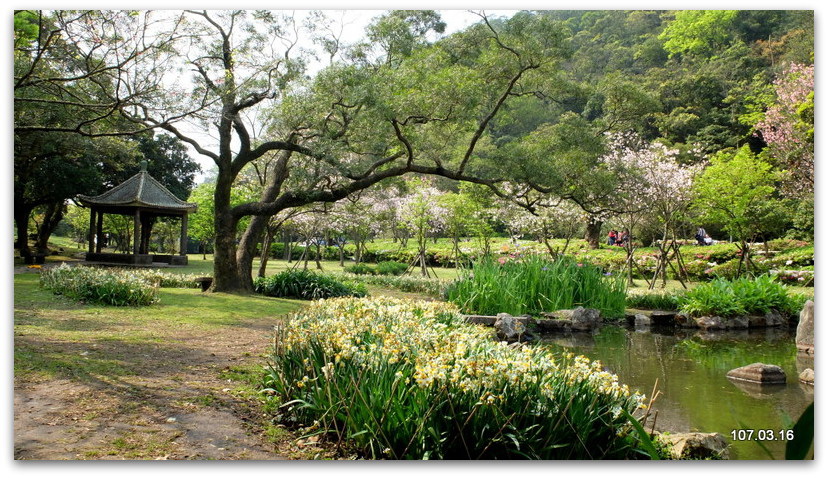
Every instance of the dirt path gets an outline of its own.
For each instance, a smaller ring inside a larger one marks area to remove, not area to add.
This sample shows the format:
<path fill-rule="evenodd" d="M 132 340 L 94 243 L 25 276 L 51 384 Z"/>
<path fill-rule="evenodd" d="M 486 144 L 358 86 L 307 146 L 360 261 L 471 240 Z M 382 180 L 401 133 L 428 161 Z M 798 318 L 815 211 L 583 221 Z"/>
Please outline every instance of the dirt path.
<path fill-rule="evenodd" d="M 178 336 L 179 345 L 174 348 L 159 346 L 151 350 L 108 350 L 104 344 L 92 351 L 76 350 L 81 354 L 117 355 L 122 360 L 139 364 L 141 373 L 117 383 L 74 381 L 62 379 L 36 383 L 15 383 L 14 406 L 15 459 L 255 459 L 281 459 L 272 443 L 268 443 L 256 427 L 256 417 L 250 417 L 254 405 L 232 395 L 234 384 L 229 380 L 220 378 L 222 372 L 259 360 L 259 353 L 264 353 L 267 341 L 266 327 L 246 327 L 231 327 L 221 334 Z"/>
<path fill-rule="evenodd" d="M 160 340 L 148 346 L 126 345 L 122 341 L 77 342 L 46 339 L 39 335 L 16 335 L 15 349 L 34 350 L 43 355 L 77 356 L 104 364 L 117 364 L 132 372 L 113 379 L 90 375 L 25 381 L 16 377 L 14 393 L 14 458 L 28 460 L 123 459 L 218 459 L 263 460 L 314 457 L 315 445 L 297 446 L 295 437 L 283 429 L 273 428 L 267 433 L 260 405 L 244 391 L 242 374 L 257 370 L 269 346 L 274 319 L 267 317 L 216 330 L 193 328 L 174 328 L 154 330 Z"/>

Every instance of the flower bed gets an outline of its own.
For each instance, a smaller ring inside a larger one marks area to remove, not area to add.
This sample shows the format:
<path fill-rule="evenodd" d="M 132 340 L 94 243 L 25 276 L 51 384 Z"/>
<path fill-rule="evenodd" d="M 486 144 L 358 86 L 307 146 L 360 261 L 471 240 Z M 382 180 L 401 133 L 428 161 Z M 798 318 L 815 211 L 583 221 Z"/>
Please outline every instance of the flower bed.
<path fill-rule="evenodd" d="M 444 279 L 422 277 L 406 275 L 400 276 L 380 276 L 346 273 L 339 273 L 337 276 L 350 281 L 392 288 L 405 292 L 421 293 L 430 295 L 436 297 L 440 297 L 449 281 Z"/>
<path fill-rule="evenodd" d="M 286 419 L 305 426 L 310 433 L 327 434 L 339 442 L 346 441 L 367 457 L 402 459 L 612 459 L 641 457 L 641 445 L 626 415 L 643 406 L 643 396 L 629 391 L 617 378 L 583 356 L 553 356 L 546 348 L 516 347 L 492 341 L 487 330 L 463 322 L 455 306 L 440 302 L 410 301 L 385 297 L 376 299 L 334 299 L 316 302 L 276 328 L 276 345 L 266 377 L 264 392 Z"/>
<path fill-rule="evenodd" d="M 149 305 L 157 301 L 157 287 L 152 285 L 143 277 L 131 270 L 104 269 L 79 266 L 73 267 L 63 264 L 57 267 L 41 270 L 40 277 L 40 285 L 56 294 L 65 296 L 72 299 L 85 302 L 119 306 L 134 306 Z"/>

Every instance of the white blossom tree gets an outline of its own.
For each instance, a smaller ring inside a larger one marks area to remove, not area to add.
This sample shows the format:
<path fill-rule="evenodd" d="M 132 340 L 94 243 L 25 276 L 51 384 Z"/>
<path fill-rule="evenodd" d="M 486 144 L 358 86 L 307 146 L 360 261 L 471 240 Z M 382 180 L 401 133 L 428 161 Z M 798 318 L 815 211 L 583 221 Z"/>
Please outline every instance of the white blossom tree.
<path fill-rule="evenodd" d="M 409 184 L 413 192 L 403 197 L 397 210 L 399 219 L 409 230 L 417 243 L 418 253 L 409 266 L 409 271 L 418 265 L 423 276 L 430 277 L 426 255 L 427 240 L 442 231 L 446 225 L 447 209 L 440 204 L 439 198 L 442 192 L 420 179 L 411 180 Z"/>
<path fill-rule="evenodd" d="M 656 242 L 659 252 L 659 261 L 652 281 L 648 281 L 650 288 L 654 287 L 655 279 L 660 275 L 662 279 L 662 285 L 666 284 L 667 267 L 673 268 L 680 280 L 685 276 L 682 259 L 678 248 L 676 226 L 691 204 L 693 182 L 703 166 L 698 163 L 686 165 L 678 162 L 679 151 L 665 146 L 657 142 L 646 143 L 633 133 L 612 134 L 609 139 L 609 152 L 600 159 L 609 168 L 615 170 L 622 188 L 617 194 L 619 203 L 623 205 L 618 217 L 629 235 L 646 215 L 657 220 L 661 227 L 661 240 Z M 623 244 L 627 251 L 627 264 L 628 282 L 632 282 L 632 270 L 635 264 L 633 257 L 635 246 L 633 240 L 628 240 Z M 671 263 L 676 262 L 678 270 Z"/>

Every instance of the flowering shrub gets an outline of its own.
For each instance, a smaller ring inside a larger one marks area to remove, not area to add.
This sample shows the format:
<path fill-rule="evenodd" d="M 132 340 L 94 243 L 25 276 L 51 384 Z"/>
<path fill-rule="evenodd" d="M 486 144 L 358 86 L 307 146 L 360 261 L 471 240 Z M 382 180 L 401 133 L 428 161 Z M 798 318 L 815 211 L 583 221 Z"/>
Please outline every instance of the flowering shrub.
<path fill-rule="evenodd" d="M 712 266 L 705 270 L 705 275 L 712 278 L 712 277 L 728 279 L 732 279 L 736 278 L 739 267 L 739 259 L 732 259 L 726 262 Z M 754 258 L 753 261 L 754 266 L 749 270 L 754 274 L 763 274 L 769 272 L 769 268 L 766 263 L 758 258 Z M 746 264 L 742 263 L 742 274 L 746 273 Z"/>
<path fill-rule="evenodd" d="M 319 274 L 306 270 L 286 270 L 278 274 L 268 277 L 254 279 L 254 292 L 273 297 L 285 297 L 303 299 L 316 299 L 347 296 L 363 297 L 367 295 L 367 290 L 363 284 L 353 282 L 341 281 L 330 275 Z"/>
<path fill-rule="evenodd" d="M 814 263 L 814 246 L 810 246 L 800 247 L 788 250 L 775 255 L 771 260 L 771 264 L 775 267 L 782 268 L 798 268 L 806 266 L 812 266 Z"/>
<path fill-rule="evenodd" d="M 134 306 L 149 305 L 157 301 L 157 287 L 149 284 L 146 279 L 138 274 L 133 270 L 126 270 L 104 269 L 80 266 L 73 267 L 63 264 L 54 268 L 40 270 L 40 286 L 56 294 L 65 296 L 71 299 L 85 302 L 119 306 Z"/>
<path fill-rule="evenodd" d="M 623 277 L 616 275 L 608 275 L 600 268 L 587 263 L 577 262 L 569 256 L 561 257 L 553 261 L 536 255 L 528 255 L 518 260 L 501 263 L 486 259 L 477 262 L 456 281 L 448 286 L 445 294 L 448 301 L 457 304 L 465 313 L 494 314 L 503 312 L 516 315 L 573 308 L 577 306 L 599 309 L 604 317 L 619 317 L 623 315 L 625 303 L 625 287 Z"/>
<path fill-rule="evenodd" d="M 195 280 L 201 276 L 194 274 L 179 274 L 166 272 L 158 269 L 131 269 L 129 270 L 123 270 L 133 276 L 139 278 L 152 285 L 163 288 L 196 288 L 200 287 L 199 283 Z"/>
<path fill-rule="evenodd" d="M 709 262 L 722 263 L 738 257 L 739 252 L 736 246 L 731 243 L 723 243 L 706 246 L 683 246 L 681 250 L 684 257 L 704 260 Z"/>
<path fill-rule="evenodd" d="M 704 259 L 694 259 L 692 260 L 685 260 L 684 264 L 688 277 L 692 280 L 703 280 L 709 278 L 708 272 L 712 272 L 712 267 L 715 267 L 717 264 Z"/>
<path fill-rule="evenodd" d="M 808 246 L 809 244 L 808 242 L 794 239 L 781 238 L 768 241 L 767 244 L 768 249 L 775 251 L 781 251 Z"/>
<path fill-rule="evenodd" d="M 393 288 L 405 292 L 423 293 L 437 297 L 442 296 L 448 281 L 443 279 L 432 278 L 413 276 L 382 276 L 360 275 L 345 273 L 337 275 L 346 280 L 367 284 L 371 284 L 379 286 Z"/>
<path fill-rule="evenodd" d="M 778 282 L 789 285 L 808 287 L 814 286 L 814 270 L 780 270 L 778 271 L 770 271 L 775 274 L 775 276 Z"/>
<path fill-rule="evenodd" d="M 346 440 L 370 458 L 415 459 L 615 459 L 639 457 L 640 441 L 623 411 L 630 413 L 644 406 L 644 396 L 632 392 L 598 364 L 582 356 L 555 356 L 545 348 L 515 347 L 492 341 L 486 329 L 463 322 L 455 306 L 439 302 L 411 301 L 384 297 L 376 299 L 333 299 L 315 302 L 276 328 L 275 348 L 264 383 L 264 393 L 285 415 L 313 433 L 329 433 L 338 441 Z"/>

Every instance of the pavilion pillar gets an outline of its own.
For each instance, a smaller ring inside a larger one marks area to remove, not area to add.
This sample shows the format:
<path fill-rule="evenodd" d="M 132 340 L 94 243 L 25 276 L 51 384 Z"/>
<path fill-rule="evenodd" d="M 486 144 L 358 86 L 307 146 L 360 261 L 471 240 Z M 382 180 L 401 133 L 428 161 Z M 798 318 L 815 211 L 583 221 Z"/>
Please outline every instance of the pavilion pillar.
<path fill-rule="evenodd" d="M 180 249 L 180 256 L 187 256 L 187 250 L 188 238 L 187 234 L 188 226 L 188 215 L 186 212 L 182 215 L 181 226 Z"/>
<path fill-rule="evenodd" d="M 103 242 L 102 240 L 103 236 L 102 230 L 103 226 L 103 211 L 99 212 L 98 213 L 96 231 L 96 253 L 101 253 Z"/>
<path fill-rule="evenodd" d="M 88 238 L 88 253 L 91 254 L 95 251 L 94 247 L 95 241 L 95 225 L 96 211 L 94 208 L 90 208 L 90 222 Z"/>
<path fill-rule="evenodd" d="M 139 250 L 141 239 L 141 225 L 140 210 L 136 209 L 134 214 L 133 227 L 133 253 L 135 256 L 139 255 Z"/>

